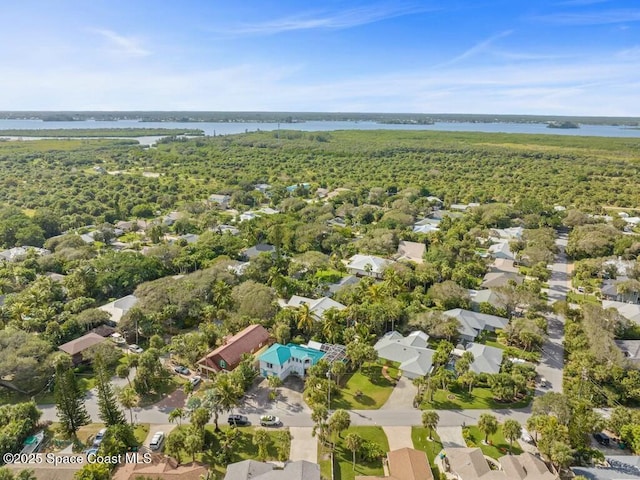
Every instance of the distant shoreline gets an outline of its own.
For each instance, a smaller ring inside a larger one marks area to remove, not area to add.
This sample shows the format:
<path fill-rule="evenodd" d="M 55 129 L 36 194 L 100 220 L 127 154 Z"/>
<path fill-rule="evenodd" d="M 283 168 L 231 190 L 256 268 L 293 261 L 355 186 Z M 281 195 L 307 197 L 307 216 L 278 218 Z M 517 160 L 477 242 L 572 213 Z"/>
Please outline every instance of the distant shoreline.
<path fill-rule="evenodd" d="M 99 138 L 120 138 L 124 137 L 128 138 L 148 136 L 178 136 L 182 135 L 197 136 L 203 136 L 205 131 L 198 129 L 168 129 L 146 128 L 124 128 L 120 129 L 108 128 L 99 128 L 95 129 L 8 129 L 0 130 L 0 136 L 45 137 L 76 137 Z"/>
<path fill-rule="evenodd" d="M 558 122 L 570 122 L 582 125 L 602 125 L 640 127 L 640 117 L 529 115 L 460 114 L 392 113 L 324 112 L 234 112 L 152 111 L 79 111 L 57 112 L 33 111 L 0 111 L 0 120 L 35 120 L 44 122 L 117 121 L 134 121 L 142 123 L 156 122 L 197 123 L 271 123 L 291 124 L 318 121 L 374 122 L 382 124 L 431 124 L 435 122 L 454 123 L 520 123 L 525 124 Z"/>

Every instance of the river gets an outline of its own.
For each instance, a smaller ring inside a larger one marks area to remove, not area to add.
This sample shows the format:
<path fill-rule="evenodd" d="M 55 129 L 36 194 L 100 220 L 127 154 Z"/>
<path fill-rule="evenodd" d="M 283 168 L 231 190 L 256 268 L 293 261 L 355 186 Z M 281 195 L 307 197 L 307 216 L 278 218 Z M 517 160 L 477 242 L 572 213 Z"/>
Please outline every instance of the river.
<path fill-rule="evenodd" d="M 372 122 L 340 121 L 311 121 L 300 123 L 280 123 L 234 122 L 225 123 L 203 122 L 142 122 L 134 120 L 106 121 L 53 121 L 0 119 L 0 130 L 11 129 L 37 130 L 44 129 L 88 129 L 111 128 L 155 128 L 178 129 L 201 129 L 208 135 L 221 135 L 243 133 L 261 130 L 266 131 L 274 131 L 278 129 L 309 131 L 358 130 L 373 130 L 377 129 L 427 131 L 453 131 L 499 133 L 514 133 L 552 135 L 615 137 L 640 138 L 640 129 L 609 125 L 583 125 L 576 129 L 548 129 L 545 123 L 510 123 L 506 122 L 486 123 L 464 122 L 437 122 L 431 125 L 387 124 Z M 151 143 L 161 137 L 136 138 L 144 144 Z"/>

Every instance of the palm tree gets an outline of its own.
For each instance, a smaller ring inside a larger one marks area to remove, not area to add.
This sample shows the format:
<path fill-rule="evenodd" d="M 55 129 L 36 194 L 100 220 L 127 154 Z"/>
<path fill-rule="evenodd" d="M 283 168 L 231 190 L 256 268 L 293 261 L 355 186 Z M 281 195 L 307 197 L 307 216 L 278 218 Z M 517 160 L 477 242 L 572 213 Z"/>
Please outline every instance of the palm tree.
<path fill-rule="evenodd" d="M 336 341 L 339 336 L 341 330 L 340 325 L 342 319 L 342 315 L 340 311 L 333 307 L 324 312 L 323 316 L 322 333 L 324 337 L 328 343 L 337 343 Z"/>
<path fill-rule="evenodd" d="M 215 376 L 214 384 L 205 393 L 205 403 L 214 416 L 215 429 L 219 432 L 218 420 L 220 412 L 227 412 L 232 410 L 237 404 L 243 392 L 240 384 L 236 382 L 231 374 L 221 373 Z"/>
<path fill-rule="evenodd" d="M 314 323 L 314 319 L 307 304 L 302 304 L 297 310 L 296 314 L 297 320 L 297 328 L 302 331 L 306 332 L 310 332 L 312 328 Z"/>
<path fill-rule="evenodd" d="M 170 423 L 172 423 L 177 420 L 178 424 L 178 426 L 181 426 L 181 421 L 184 417 L 185 416 L 185 412 L 183 408 L 176 408 L 169 413 L 168 419 Z"/>
<path fill-rule="evenodd" d="M 258 452 L 257 456 L 260 461 L 264 461 L 266 459 L 268 446 L 270 442 L 270 437 L 265 429 L 260 428 L 255 431 L 253 438 L 253 444 L 258 447 Z"/>
<path fill-rule="evenodd" d="M 509 450 L 510 454 L 512 451 L 512 447 L 513 441 L 520 437 L 522 430 L 520 423 L 513 419 L 505 420 L 503 427 L 503 431 L 504 437 L 508 440 L 510 445 Z"/>
<path fill-rule="evenodd" d="M 534 431 L 534 439 L 537 444 L 538 440 L 538 434 L 547 424 L 547 415 L 538 414 L 537 415 L 533 415 L 527 419 L 526 427 L 530 431 Z"/>
<path fill-rule="evenodd" d="M 355 470 L 355 466 L 356 454 L 362 446 L 363 442 L 363 438 L 356 433 L 349 433 L 345 438 L 345 444 L 346 448 L 352 452 L 353 458 L 352 469 Z"/>
<path fill-rule="evenodd" d="M 123 407 L 129 409 L 130 413 L 130 422 L 133 426 L 133 408 L 139 404 L 140 399 L 133 387 L 127 386 L 121 390 L 118 394 L 118 399 Z"/>
<path fill-rule="evenodd" d="M 436 428 L 440 418 L 437 412 L 432 410 L 422 412 L 422 423 L 425 428 L 429 430 L 429 440 L 433 440 L 433 430 Z"/>
<path fill-rule="evenodd" d="M 560 469 L 568 467 L 574 459 L 574 450 L 572 450 L 570 446 L 560 441 L 554 441 L 551 448 L 550 457 L 551 461 Z"/>
<path fill-rule="evenodd" d="M 496 417 L 490 414 L 482 413 L 480 417 L 477 425 L 481 432 L 485 434 L 484 444 L 488 444 L 488 436 L 496 433 L 498 429 L 498 423 Z"/>

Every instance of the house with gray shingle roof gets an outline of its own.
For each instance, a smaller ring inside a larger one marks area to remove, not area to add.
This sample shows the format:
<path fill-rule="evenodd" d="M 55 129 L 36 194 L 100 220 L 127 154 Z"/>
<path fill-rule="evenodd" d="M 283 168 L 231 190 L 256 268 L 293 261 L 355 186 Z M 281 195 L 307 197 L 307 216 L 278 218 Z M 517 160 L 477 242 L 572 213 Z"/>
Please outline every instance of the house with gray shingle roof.
<path fill-rule="evenodd" d="M 464 340 L 473 341 L 483 330 L 492 331 L 505 328 L 509 324 L 509 319 L 493 315 L 486 314 L 458 308 L 443 312 L 444 315 L 458 320 L 462 328 L 460 330 L 460 335 Z"/>
<path fill-rule="evenodd" d="M 287 303 L 283 305 L 284 307 L 297 308 L 303 305 L 308 305 L 310 314 L 317 320 L 321 320 L 323 317 L 326 311 L 332 308 L 339 310 L 344 310 L 346 306 L 327 297 L 322 297 L 318 299 L 313 299 L 305 297 L 293 295 Z"/>
<path fill-rule="evenodd" d="M 491 256 L 498 259 L 502 259 L 515 260 L 515 254 L 511 250 L 508 241 L 501 241 L 494 244 L 489 247 L 488 251 Z"/>
<path fill-rule="evenodd" d="M 224 480 L 321 480 L 319 465 L 304 460 L 291 462 L 286 463 L 283 469 L 276 469 L 275 465 L 264 462 L 259 462 L 252 460 L 246 460 L 240 462 L 229 464 L 227 470 Z"/>
<path fill-rule="evenodd" d="M 394 263 L 394 261 L 371 255 L 366 255 L 356 254 L 350 258 L 346 266 L 347 270 L 353 275 L 366 276 L 377 278 L 382 278 L 385 270 L 387 268 Z"/>
<path fill-rule="evenodd" d="M 431 370 L 433 365 L 432 358 L 435 351 L 428 348 L 428 335 L 420 331 L 415 331 L 404 338 L 399 332 L 392 331 L 387 333 L 375 344 L 374 348 L 378 354 L 379 358 L 400 363 L 400 369 L 405 377 L 411 379 L 427 375 Z"/>
<path fill-rule="evenodd" d="M 478 374 L 482 373 L 491 374 L 496 374 L 500 372 L 503 356 L 503 351 L 502 349 L 472 342 L 467 345 L 465 350 L 454 349 L 454 355 L 461 356 L 466 351 L 467 351 L 473 354 L 474 360 L 470 366 L 470 370 Z"/>

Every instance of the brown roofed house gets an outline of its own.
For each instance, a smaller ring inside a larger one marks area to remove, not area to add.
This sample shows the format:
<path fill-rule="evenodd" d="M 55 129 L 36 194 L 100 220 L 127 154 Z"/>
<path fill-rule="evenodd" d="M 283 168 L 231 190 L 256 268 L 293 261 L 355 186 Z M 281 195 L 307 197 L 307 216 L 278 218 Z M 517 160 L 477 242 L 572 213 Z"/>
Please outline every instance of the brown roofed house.
<path fill-rule="evenodd" d="M 125 463 L 117 469 L 112 478 L 114 480 L 135 480 L 139 478 L 158 480 L 201 480 L 201 478 L 207 478 L 207 468 L 202 464 L 195 462 L 179 465 L 174 458 L 159 455 L 152 455 L 150 463 L 138 462 Z"/>
<path fill-rule="evenodd" d="M 387 457 L 387 463 L 389 472 L 389 476 L 385 477 L 365 476 L 358 476 L 355 480 L 432 480 L 434 478 L 425 453 L 421 451 L 410 448 L 404 448 L 388 452 Z"/>
<path fill-rule="evenodd" d="M 262 325 L 256 324 L 248 327 L 226 340 L 224 344 L 212 351 L 203 358 L 197 362 L 199 368 L 202 373 L 207 374 L 216 373 L 222 371 L 230 371 L 236 368 L 240 362 L 243 354 L 253 354 L 265 346 L 271 345 L 272 341 L 268 332 Z"/>
<path fill-rule="evenodd" d="M 100 343 L 104 342 L 106 338 L 96 333 L 91 332 L 76 339 L 59 346 L 58 349 L 70 355 L 75 366 L 83 361 L 82 353 L 89 348 Z"/>

